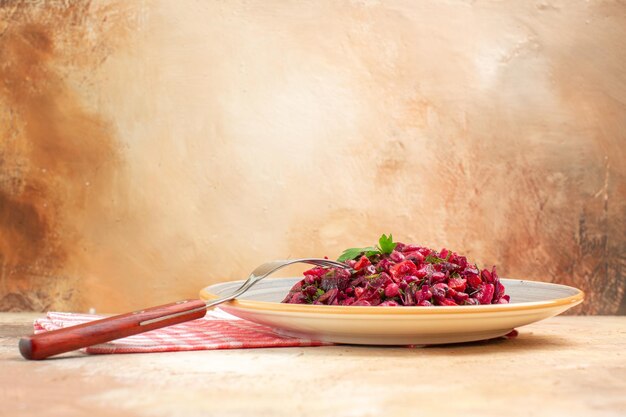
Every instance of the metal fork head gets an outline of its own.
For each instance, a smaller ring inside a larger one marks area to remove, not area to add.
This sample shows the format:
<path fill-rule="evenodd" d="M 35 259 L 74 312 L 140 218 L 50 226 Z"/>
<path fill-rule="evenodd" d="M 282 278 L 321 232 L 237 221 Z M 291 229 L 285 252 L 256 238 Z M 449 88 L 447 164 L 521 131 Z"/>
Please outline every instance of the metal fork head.
<path fill-rule="evenodd" d="M 233 293 L 225 297 L 207 302 L 207 307 L 219 304 L 223 302 L 231 300 L 241 295 L 258 282 L 273 273 L 287 266 L 299 263 L 305 263 L 318 266 L 324 266 L 351 269 L 348 265 L 340 262 L 322 258 L 299 258 L 301 259 L 278 260 L 265 263 L 259 266 L 253 270 L 246 281 Z"/>
<path fill-rule="evenodd" d="M 301 259 L 278 260 L 265 263 L 259 266 L 252 271 L 249 278 L 256 277 L 257 279 L 261 279 L 289 265 L 300 263 L 306 263 L 318 266 L 329 266 L 341 268 L 349 268 L 349 266 L 341 262 L 320 258 L 299 258 Z"/>

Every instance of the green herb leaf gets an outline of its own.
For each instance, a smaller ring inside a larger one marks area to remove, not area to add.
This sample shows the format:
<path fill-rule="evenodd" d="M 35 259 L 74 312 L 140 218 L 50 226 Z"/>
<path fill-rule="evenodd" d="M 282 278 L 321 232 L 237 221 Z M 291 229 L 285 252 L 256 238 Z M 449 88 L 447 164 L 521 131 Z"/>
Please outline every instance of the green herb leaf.
<path fill-rule="evenodd" d="M 365 248 L 350 248 L 345 250 L 340 256 L 337 260 L 340 262 L 345 262 L 345 261 L 354 259 L 364 254 L 369 257 L 379 253 L 378 249 L 370 246 Z"/>
<path fill-rule="evenodd" d="M 435 264 L 437 264 L 445 262 L 446 260 L 433 255 L 427 255 L 424 261 L 428 263 Z"/>
<path fill-rule="evenodd" d="M 389 237 L 384 234 L 380 237 L 379 242 L 379 244 L 380 252 L 384 254 L 389 254 L 394 250 L 397 245 L 398 244 L 393 242 L 392 234 L 389 234 Z"/>
<path fill-rule="evenodd" d="M 379 243 L 378 247 L 352 248 L 346 249 L 340 256 L 337 260 L 341 262 L 355 259 L 363 255 L 369 257 L 380 254 L 390 254 L 394 250 L 398 243 L 393 242 L 392 233 L 387 236 L 384 233 L 379 239 Z"/>
<path fill-rule="evenodd" d="M 318 298 L 326 292 L 323 289 L 319 288 L 318 287 L 316 294 L 315 294 L 317 298 Z"/>

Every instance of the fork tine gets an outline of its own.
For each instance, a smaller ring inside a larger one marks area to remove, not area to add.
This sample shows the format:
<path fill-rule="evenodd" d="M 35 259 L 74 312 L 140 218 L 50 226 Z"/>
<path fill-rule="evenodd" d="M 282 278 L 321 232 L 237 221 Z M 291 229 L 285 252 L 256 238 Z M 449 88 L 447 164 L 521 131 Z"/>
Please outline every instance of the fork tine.
<path fill-rule="evenodd" d="M 286 266 L 298 263 L 305 263 L 320 266 L 333 267 L 351 269 L 348 265 L 339 262 L 321 258 L 303 258 L 299 259 L 293 259 L 273 261 L 265 263 L 254 269 L 246 281 L 236 290 L 231 295 L 218 300 L 214 300 L 206 305 L 215 305 L 228 300 L 235 298 L 244 293 L 258 282 L 273 273 Z"/>

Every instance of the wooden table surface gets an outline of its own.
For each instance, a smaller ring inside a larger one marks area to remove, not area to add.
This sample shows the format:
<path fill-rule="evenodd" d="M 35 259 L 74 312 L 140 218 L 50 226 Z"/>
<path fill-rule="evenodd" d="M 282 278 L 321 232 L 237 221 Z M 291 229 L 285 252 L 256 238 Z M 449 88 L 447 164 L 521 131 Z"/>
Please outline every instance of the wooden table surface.
<path fill-rule="evenodd" d="M 419 415 L 542 416 L 626 416 L 626 317 L 558 317 L 521 328 L 519 337 L 515 339 L 424 348 L 339 346 L 105 355 L 66 354 L 54 359 L 38 362 L 24 361 L 16 348 L 19 336 L 30 333 L 33 313 L 0 313 L 0 416 L 186 416 L 415 416 Z"/>

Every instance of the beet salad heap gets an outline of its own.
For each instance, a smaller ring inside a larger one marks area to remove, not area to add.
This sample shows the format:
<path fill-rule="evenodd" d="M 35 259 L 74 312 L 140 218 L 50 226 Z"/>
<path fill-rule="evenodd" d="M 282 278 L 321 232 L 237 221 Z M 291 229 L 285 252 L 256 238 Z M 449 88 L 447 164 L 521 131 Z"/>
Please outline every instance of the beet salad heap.
<path fill-rule="evenodd" d="M 338 260 L 347 264 L 351 269 L 316 267 L 304 272 L 304 278 L 293 286 L 283 303 L 324 305 L 365 306 L 447 306 L 509 303 L 510 299 L 498 277 L 495 266 L 490 271 L 486 269 L 481 270 L 474 264 L 469 264 L 466 258 L 446 249 L 438 251 L 423 247 L 394 242 L 391 235 L 382 235 L 377 247 L 355 248 L 345 250 Z"/>

